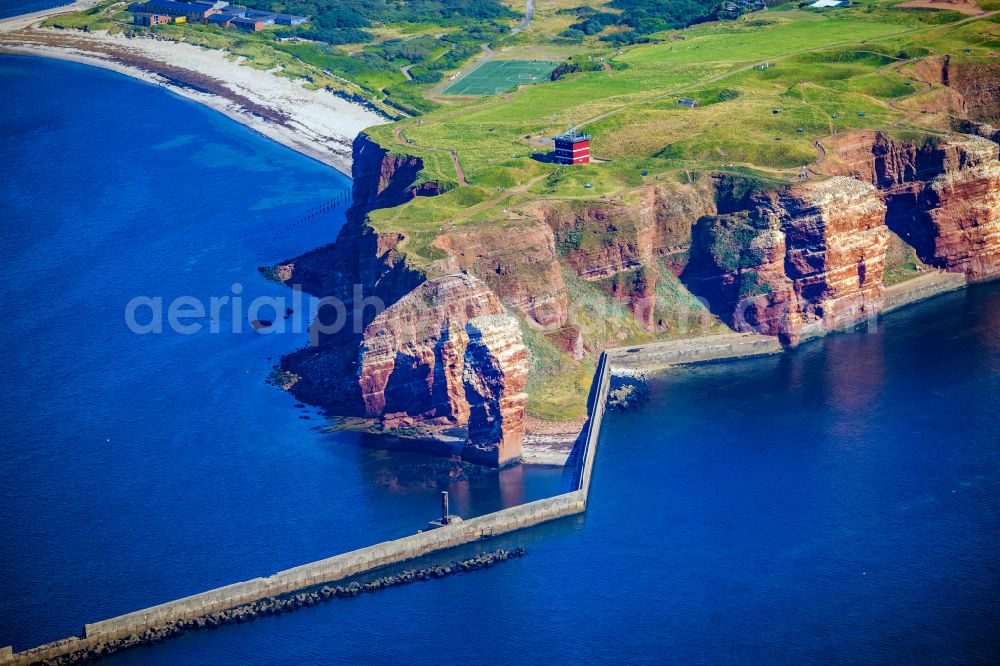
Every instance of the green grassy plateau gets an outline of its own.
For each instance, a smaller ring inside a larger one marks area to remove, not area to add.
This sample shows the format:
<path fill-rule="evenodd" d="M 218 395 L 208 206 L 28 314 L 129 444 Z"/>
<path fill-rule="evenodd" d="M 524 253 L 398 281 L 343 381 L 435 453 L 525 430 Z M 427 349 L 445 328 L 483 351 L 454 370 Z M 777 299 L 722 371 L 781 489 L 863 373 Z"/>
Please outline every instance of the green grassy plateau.
<path fill-rule="evenodd" d="M 917 140 L 950 131 L 955 119 L 946 88 L 921 73 L 930 60 L 948 54 L 952 63 L 993 62 L 1000 56 L 1000 0 L 978 0 L 979 15 L 934 9 L 901 9 L 896 0 L 854 0 L 850 7 L 820 11 L 795 3 L 779 4 L 727 21 L 713 21 L 714 0 L 537 0 L 534 19 L 522 32 L 514 31 L 525 11 L 521 0 L 477 0 L 441 14 L 425 1 L 400 5 L 340 0 L 282 5 L 262 0 L 257 4 L 316 16 L 316 24 L 299 30 L 271 30 L 252 35 L 203 26 L 169 25 L 152 29 L 161 36 L 225 49 L 245 58 L 245 64 L 363 97 L 401 119 L 367 130 L 371 137 L 391 152 L 423 159 L 419 182 L 436 181 L 446 193 L 371 212 L 370 222 L 377 230 L 402 233 L 407 262 L 434 274 L 436 262 L 447 254 L 433 242 L 445 231 L 480 227 L 516 235 L 519 226 L 538 223 L 530 209 L 541 204 L 579 210 L 590 202 L 635 202 L 647 184 L 694 189 L 706 173 L 738 174 L 762 183 L 794 182 L 806 169 L 823 178 L 824 141 L 846 131 L 868 129 Z M 645 281 L 644 267 L 602 280 L 584 280 L 564 265 L 572 319 L 590 345 L 624 344 L 724 329 L 664 266 L 658 267 L 656 318 L 666 323 L 655 333 L 644 330 L 612 294 Z M 545 419 L 577 418 L 583 413 L 592 360 L 574 361 L 548 337 L 524 325 L 535 366 L 530 378 L 530 412 Z M 595 164 L 560 167 L 541 158 L 553 148 L 550 137 L 570 126 L 591 132 Z M 67 28 L 142 31 L 125 24 L 124 3 L 109 1 L 89 11 L 51 20 Z M 894 246 L 886 277 L 890 284 L 918 275 L 916 259 L 900 242 Z M 593 230 L 556 240 L 561 254 L 601 241 Z M 341 25 L 344 13 L 359 12 L 359 28 Z M 690 315 L 703 320 L 695 333 L 681 322 Z M 677 104 L 681 97 L 696 99 L 695 109 Z M 557 63 L 558 81 L 547 80 Z"/>

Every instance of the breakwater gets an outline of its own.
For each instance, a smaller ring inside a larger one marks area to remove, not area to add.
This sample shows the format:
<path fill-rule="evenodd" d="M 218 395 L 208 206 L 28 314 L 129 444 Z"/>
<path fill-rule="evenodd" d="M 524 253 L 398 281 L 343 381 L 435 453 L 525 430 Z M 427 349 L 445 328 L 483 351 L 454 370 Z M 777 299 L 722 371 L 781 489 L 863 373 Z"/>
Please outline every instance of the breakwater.
<path fill-rule="evenodd" d="M 83 658 L 105 645 L 140 645 L 178 635 L 176 627 L 182 632 L 197 626 L 246 621 L 249 610 L 287 604 L 312 605 L 323 586 L 431 553 L 585 512 L 612 369 L 643 369 L 777 353 L 783 350 L 775 338 L 750 334 L 729 334 L 696 339 L 664 342 L 607 350 L 599 360 L 588 404 L 589 418 L 581 433 L 574 491 L 466 520 L 289 569 L 265 578 L 256 578 L 95 623 L 85 625 L 81 636 L 75 636 L 17 653 L 8 648 L 0 648 L 0 665 L 29 664 L 50 660 Z M 883 312 L 965 286 L 965 278 L 960 275 L 934 273 L 888 288 Z M 320 589 L 301 597 L 303 590 Z M 295 594 L 292 602 L 280 599 Z"/>
<path fill-rule="evenodd" d="M 965 275 L 960 273 L 932 272 L 896 285 L 885 288 L 883 308 L 882 312 L 886 312 L 948 292 L 963 288 L 968 284 Z"/>
<path fill-rule="evenodd" d="M 105 620 L 84 625 L 83 634 L 15 653 L 9 648 L 0 649 L 0 666 L 31 664 L 60 659 L 72 662 L 79 653 L 83 658 L 106 645 L 134 646 L 178 635 L 171 627 L 199 621 L 227 611 L 350 578 L 438 551 L 474 542 L 560 518 L 582 513 L 586 506 L 610 379 L 610 364 L 607 354 L 601 354 L 588 405 L 589 418 L 581 434 L 579 460 L 574 491 L 502 510 L 299 566 L 264 577 L 237 583 Z"/>
<path fill-rule="evenodd" d="M 628 369 L 654 369 L 673 365 L 723 360 L 779 353 L 784 350 L 776 337 L 745 333 L 732 333 L 687 339 L 651 343 L 632 347 L 607 350 L 611 365 L 617 368 Z"/>
<path fill-rule="evenodd" d="M 215 628 L 228 624 L 243 624 L 266 616 L 279 615 L 332 600 L 349 598 L 396 586 L 431 580 L 487 568 L 510 559 L 522 557 L 526 552 L 522 547 L 511 550 L 500 549 L 460 561 L 417 569 L 412 569 L 362 582 L 355 581 L 345 586 L 326 586 L 278 598 L 271 597 L 194 618 L 152 627 L 138 634 L 131 634 L 123 638 L 109 640 L 53 659 L 56 664 L 70 664 L 96 660 L 137 646 L 147 646 L 197 630 Z"/>

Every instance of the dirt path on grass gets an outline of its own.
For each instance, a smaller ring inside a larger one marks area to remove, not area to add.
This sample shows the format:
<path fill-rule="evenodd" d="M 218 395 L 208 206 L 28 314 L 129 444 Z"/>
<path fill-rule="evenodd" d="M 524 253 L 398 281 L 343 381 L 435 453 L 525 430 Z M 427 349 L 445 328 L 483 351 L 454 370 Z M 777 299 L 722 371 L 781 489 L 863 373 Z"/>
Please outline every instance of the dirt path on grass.
<path fill-rule="evenodd" d="M 534 0 L 526 0 L 526 7 L 525 18 L 518 26 L 512 29 L 511 35 L 515 35 L 523 31 L 530 23 L 533 17 L 534 9 Z"/>
<path fill-rule="evenodd" d="M 869 40 L 850 40 L 827 45 L 791 52 L 762 61 L 751 63 L 728 72 L 711 77 L 703 81 L 703 85 L 718 82 L 732 76 L 751 70 L 756 66 L 780 61 L 798 55 L 834 49 L 868 41 Z M 616 115 L 629 109 L 638 107 L 676 95 L 682 88 L 678 87 L 649 98 L 624 105 L 592 117 L 577 125 L 572 129 L 579 130 L 592 124 Z M 881 38 L 897 38 L 901 36 L 924 33 L 945 28 L 950 29 L 969 22 L 981 20 L 1000 14 L 1000 10 L 994 10 L 944 25 L 924 26 L 885 35 Z"/>
<path fill-rule="evenodd" d="M 465 176 L 459 161 L 458 157 L 457 152 L 453 150 L 450 152 L 451 158 L 455 168 L 458 180 L 461 185 L 467 185 L 469 184 Z"/>

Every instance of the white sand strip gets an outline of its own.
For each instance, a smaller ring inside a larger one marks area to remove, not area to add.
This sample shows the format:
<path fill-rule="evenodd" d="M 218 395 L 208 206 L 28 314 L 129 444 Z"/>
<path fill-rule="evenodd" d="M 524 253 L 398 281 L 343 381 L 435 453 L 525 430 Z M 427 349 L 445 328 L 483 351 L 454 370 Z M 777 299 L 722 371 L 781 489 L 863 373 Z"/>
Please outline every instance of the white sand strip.
<path fill-rule="evenodd" d="M 73 61 L 113 70 L 166 88 L 218 111 L 271 139 L 349 174 L 351 162 L 351 143 L 361 129 L 388 122 L 376 113 L 325 90 L 308 90 L 301 81 L 240 65 L 223 51 L 207 49 L 195 45 L 148 38 L 131 38 L 103 33 L 33 28 L 14 33 L 0 32 L 0 51 L 36 55 Z M 168 78 L 171 67 L 211 78 L 210 92 L 176 84 Z M 157 72 L 158 62 L 164 67 Z"/>

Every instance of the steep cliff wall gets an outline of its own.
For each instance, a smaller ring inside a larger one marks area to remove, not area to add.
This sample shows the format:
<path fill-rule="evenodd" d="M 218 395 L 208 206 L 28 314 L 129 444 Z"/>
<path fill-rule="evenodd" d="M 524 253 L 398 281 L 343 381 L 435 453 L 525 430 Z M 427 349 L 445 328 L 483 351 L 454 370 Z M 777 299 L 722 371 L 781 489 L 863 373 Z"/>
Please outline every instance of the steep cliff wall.
<path fill-rule="evenodd" d="M 466 270 L 484 281 L 508 307 L 519 313 L 524 319 L 545 329 L 559 328 L 566 323 L 568 315 L 568 297 L 556 251 L 552 230 L 544 223 L 530 223 L 513 226 L 497 226 L 462 228 L 445 232 L 435 242 L 435 246 L 446 251 L 449 259 L 442 263 L 450 271 Z"/>
<path fill-rule="evenodd" d="M 992 278 L 1000 273 L 1000 164 L 997 144 L 981 137 L 965 136 L 923 142 L 919 144 L 893 141 L 881 133 L 865 132 L 838 138 L 830 142 L 840 158 L 826 167 L 828 171 L 861 179 L 877 186 L 887 206 L 886 220 L 889 227 L 915 248 L 921 260 L 930 265 L 952 272 L 964 272 L 970 281 Z"/>
<path fill-rule="evenodd" d="M 464 459 L 497 467 L 520 457 L 523 434 L 527 353 L 517 321 L 508 316 L 494 286 L 516 312 L 543 325 L 561 325 L 567 307 L 549 228 L 537 224 L 538 233 L 519 234 L 514 241 L 468 230 L 440 239 L 449 252 L 453 270 L 465 269 L 485 276 L 487 284 L 472 275 L 439 275 L 449 265 L 437 266 L 435 276 L 411 265 L 401 247 L 406 237 L 401 233 L 377 233 L 368 222 L 367 214 L 379 208 L 397 206 L 415 197 L 441 194 L 434 185 L 415 186 L 422 164 L 419 158 L 393 155 L 363 134 L 354 142 L 354 203 L 335 243 L 275 266 L 269 274 L 285 283 L 328 301 L 312 324 L 312 345 L 282 357 L 281 368 L 295 377 L 288 387 L 300 400 L 327 407 L 336 414 L 371 417 L 390 433 L 422 439 L 447 431 L 450 438 L 465 433 Z"/>
<path fill-rule="evenodd" d="M 816 183 L 805 184 L 756 196 L 754 209 L 702 219 L 695 225 L 695 240 L 683 278 L 693 292 L 705 297 L 716 314 L 738 331 L 750 331 L 779 336 L 784 342 L 796 343 L 799 339 L 876 314 L 881 305 L 883 264 L 890 233 L 884 224 L 885 207 L 874 187 L 854 179 L 839 177 Z"/>
<path fill-rule="evenodd" d="M 695 224 L 690 261 L 682 276 L 693 292 L 705 297 L 716 314 L 735 329 L 777 335 L 787 343 L 875 315 L 882 307 L 885 260 L 891 230 L 912 246 L 923 263 L 946 271 L 963 273 L 970 282 L 1000 275 L 1000 167 L 997 144 L 976 136 L 955 136 L 912 143 L 894 141 L 880 132 L 856 132 L 828 140 L 829 161 L 824 167 L 833 177 L 821 182 L 778 188 L 749 197 L 738 210 L 703 218 Z"/>
<path fill-rule="evenodd" d="M 376 209 L 397 206 L 417 196 L 433 196 L 441 193 L 442 189 L 435 183 L 416 184 L 419 172 L 423 169 L 423 160 L 418 157 L 403 155 L 394 155 L 363 132 L 355 138 L 352 147 L 353 200 L 356 211 L 368 212 Z"/>
<path fill-rule="evenodd" d="M 563 260 L 583 279 L 596 280 L 651 264 L 654 257 L 683 253 L 691 242 L 691 222 L 701 216 L 716 213 L 714 181 L 704 176 L 696 184 L 679 186 L 651 185 L 630 192 L 627 201 L 589 201 L 578 204 L 554 203 L 539 204 L 535 214 L 553 229 Z"/>
<path fill-rule="evenodd" d="M 712 178 L 704 177 L 692 185 L 649 185 L 629 193 L 628 200 L 616 201 L 598 200 L 579 203 L 545 202 L 532 208 L 536 217 L 552 229 L 560 261 L 579 277 L 623 305 L 646 332 L 657 332 L 669 328 L 668 319 L 658 308 L 658 287 L 664 280 L 664 271 L 682 268 L 691 239 L 691 222 L 701 216 L 715 213 L 715 190 Z M 575 349 L 582 343 L 579 337 L 562 332 L 558 338 L 564 348 Z"/>
<path fill-rule="evenodd" d="M 520 456 L 527 371 L 525 350 L 517 321 L 506 314 L 498 297 L 483 283 L 470 275 L 452 275 L 428 280 L 386 309 L 366 328 L 361 345 L 359 371 L 361 393 L 367 415 L 378 418 L 389 429 L 418 424 L 426 426 L 465 426 L 468 432 L 463 457 L 484 464 L 501 465 Z"/>
<path fill-rule="evenodd" d="M 944 86 L 950 93 L 950 110 L 956 115 L 976 120 L 1000 120 L 1000 64 L 994 60 L 984 60 L 968 58 L 954 58 L 948 54 L 940 56 L 921 59 L 913 68 L 914 74 L 928 83 Z"/>

